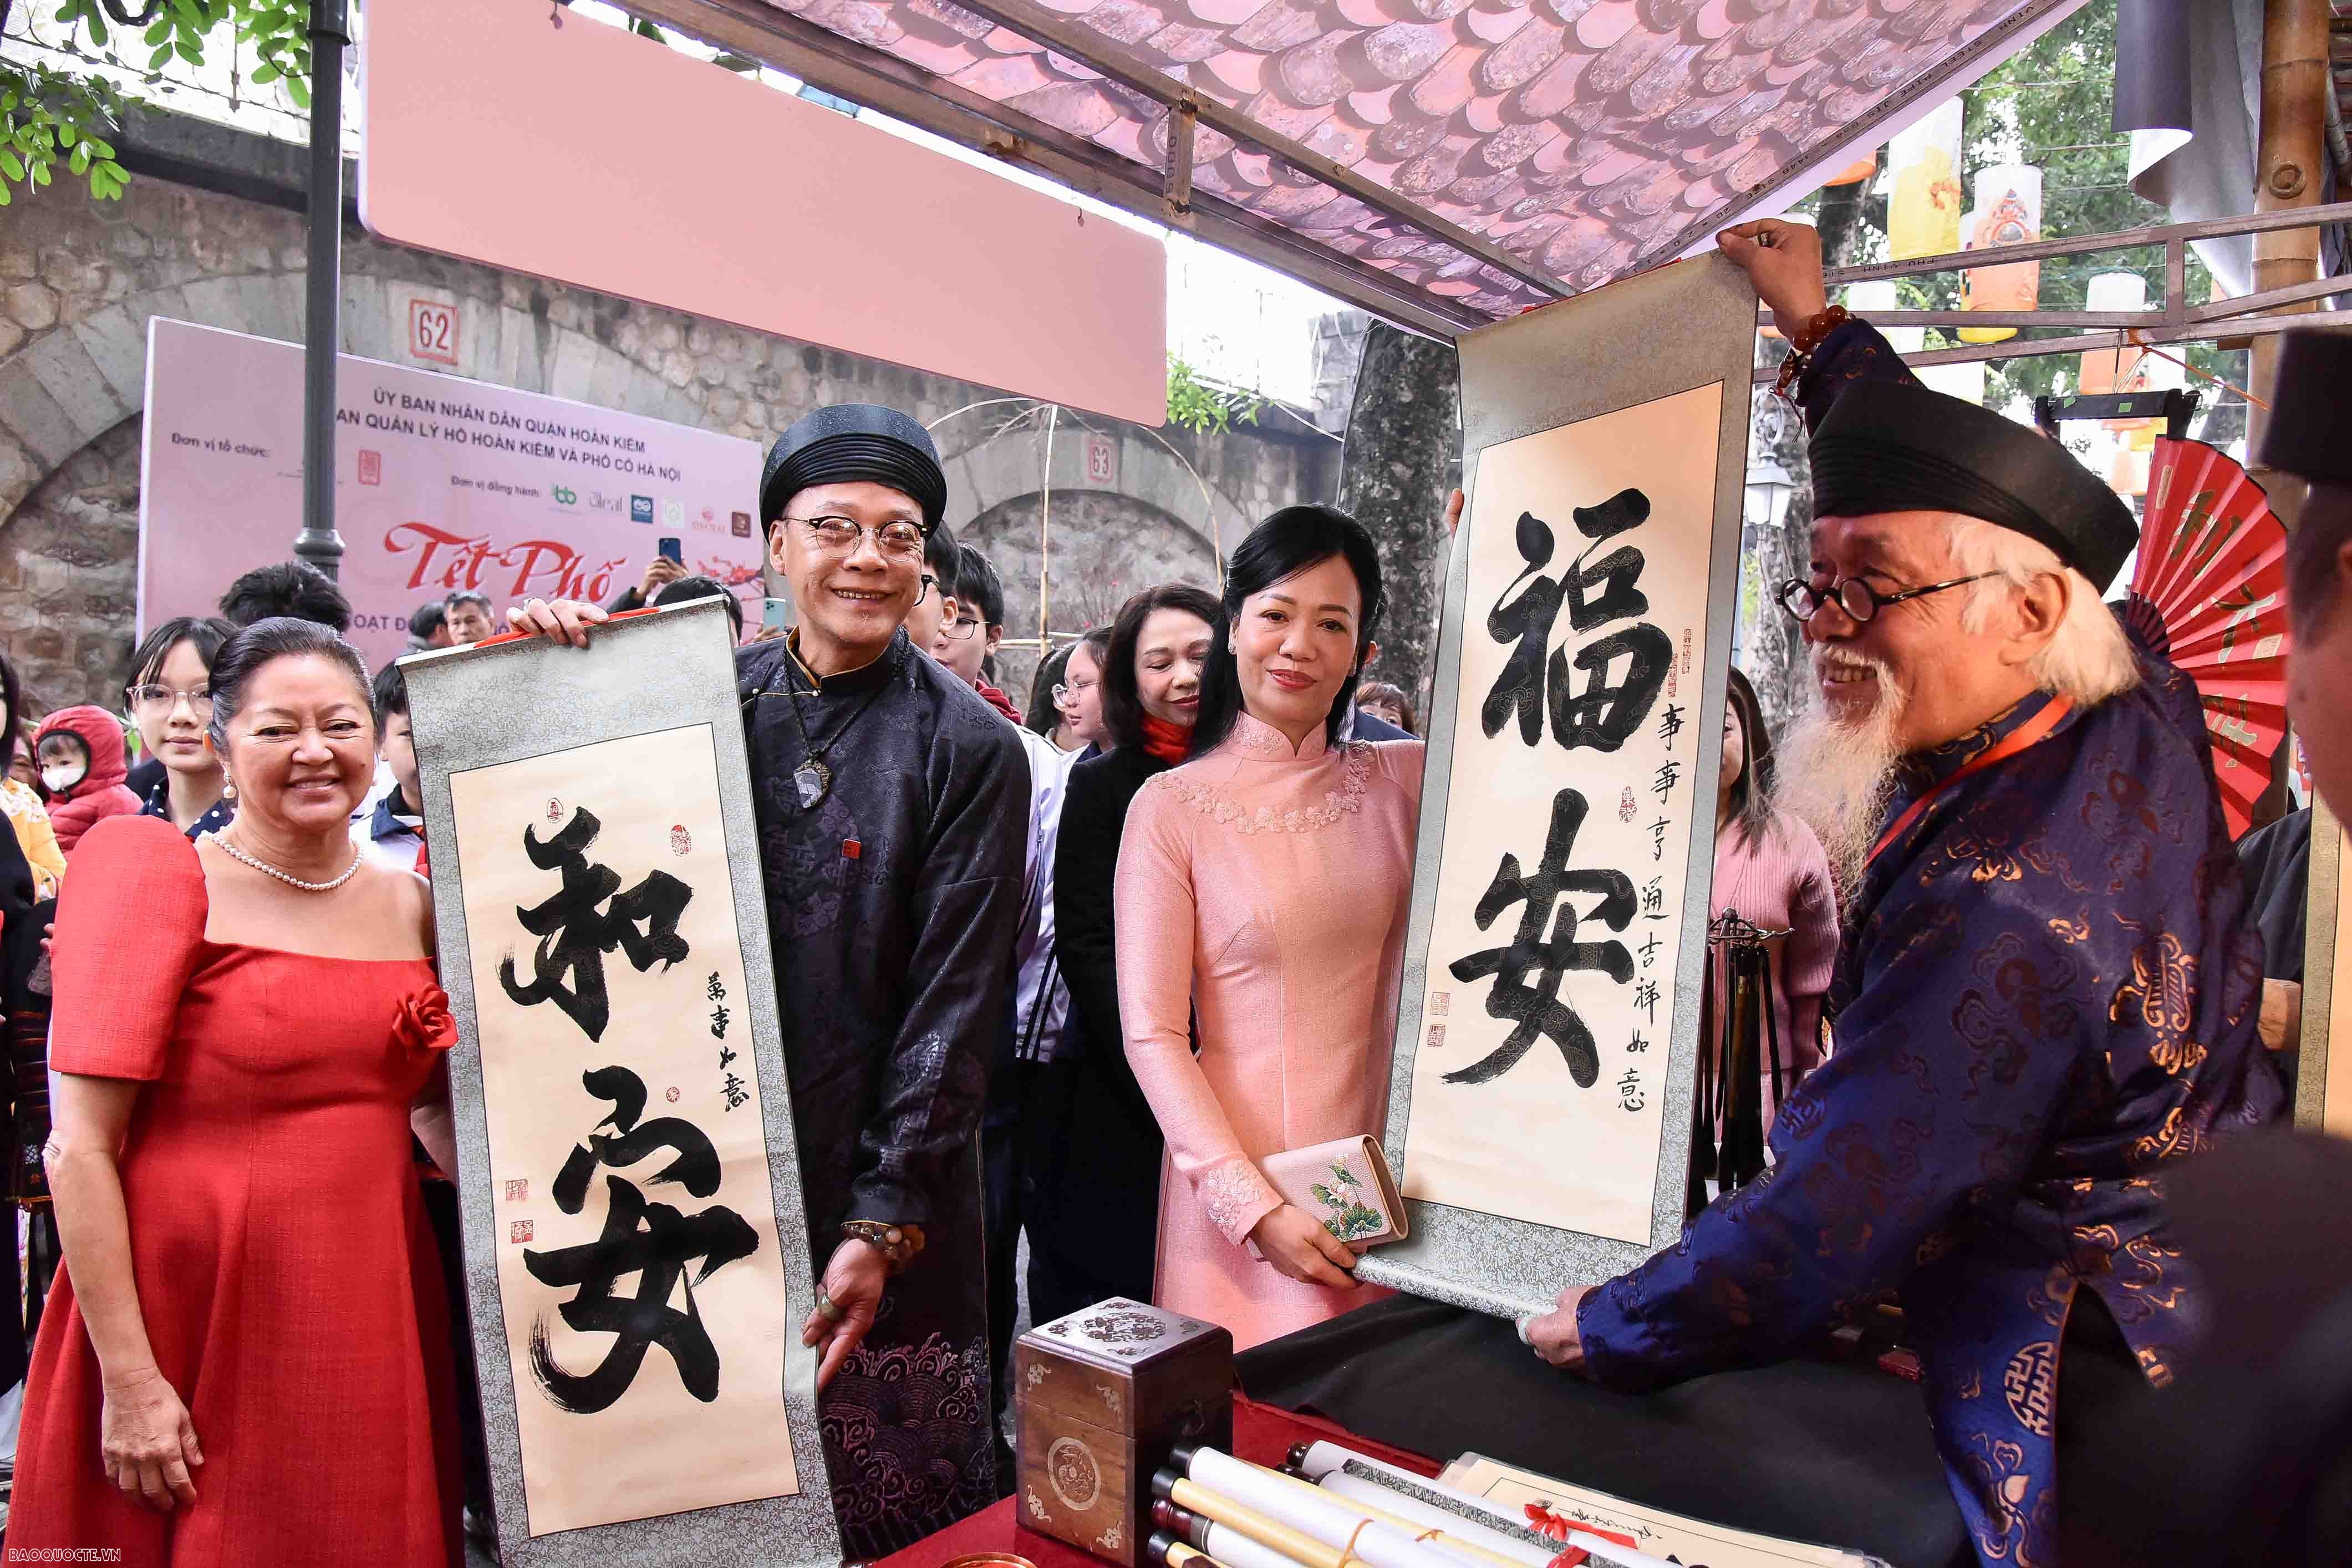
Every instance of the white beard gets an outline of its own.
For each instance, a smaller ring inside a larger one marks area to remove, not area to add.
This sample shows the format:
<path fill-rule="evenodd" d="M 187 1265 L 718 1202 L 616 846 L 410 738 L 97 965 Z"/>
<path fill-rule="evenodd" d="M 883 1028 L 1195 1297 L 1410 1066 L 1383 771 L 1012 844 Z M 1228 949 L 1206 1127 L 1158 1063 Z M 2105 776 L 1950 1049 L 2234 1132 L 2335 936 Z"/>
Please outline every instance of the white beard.
<path fill-rule="evenodd" d="M 1902 756 L 1895 733 L 1905 702 L 1888 668 L 1879 661 L 1824 646 L 1814 648 L 1811 660 L 1816 679 L 1813 700 L 1780 743 L 1777 770 L 1779 804 L 1811 827 L 1822 844 L 1835 884 L 1842 917 L 1850 910 L 1893 793 L 1895 770 Z M 1874 671 L 1880 700 L 1868 712 L 1852 721 L 1833 718 L 1819 693 L 1819 672 L 1824 664 L 1865 666 Z"/>

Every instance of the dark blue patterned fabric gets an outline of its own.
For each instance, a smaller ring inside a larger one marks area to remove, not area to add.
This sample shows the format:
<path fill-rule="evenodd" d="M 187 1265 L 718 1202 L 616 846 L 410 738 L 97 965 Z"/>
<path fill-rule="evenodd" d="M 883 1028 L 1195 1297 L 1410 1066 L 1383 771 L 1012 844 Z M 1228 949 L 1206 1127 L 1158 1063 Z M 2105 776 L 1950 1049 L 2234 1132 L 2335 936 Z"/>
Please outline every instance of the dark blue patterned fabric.
<path fill-rule="evenodd" d="M 1872 862 L 1849 915 L 1832 986 L 1834 1053 L 1793 1092 L 1773 1127 L 1771 1171 L 1700 1214 L 1676 1246 L 1589 1296 L 1578 1319 L 1592 1377 L 1635 1391 L 1789 1356 L 1889 1290 L 1898 1291 L 1950 1484 L 1984 1563 L 2053 1563 L 2053 1409 L 2065 1324 L 2078 1289 L 2098 1294 L 2152 1384 L 2165 1384 L 2201 1322 L 2198 1274 L 2161 1229 L 2162 1173 L 2226 1131 L 2277 1121 L 2284 1097 L 2255 1033 L 2263 962 L 2213 781 L 2201 711 L 2188 679 L 2145 653 L 2143 684 L 2090 710 L 2071 711 L 2042 742 L 1945 788 Z M 1969 736 L 1906 763 L 1887 821 L 2042 711 L 2053 699 L 2038 693 Z"/>

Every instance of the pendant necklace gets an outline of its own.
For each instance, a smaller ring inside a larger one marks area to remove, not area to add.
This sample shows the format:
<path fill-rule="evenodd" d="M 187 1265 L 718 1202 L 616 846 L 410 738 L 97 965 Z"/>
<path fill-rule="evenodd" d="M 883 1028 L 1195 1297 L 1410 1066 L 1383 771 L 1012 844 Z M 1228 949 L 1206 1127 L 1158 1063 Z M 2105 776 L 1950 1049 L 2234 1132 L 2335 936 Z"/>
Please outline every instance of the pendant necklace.
<path fill-rule="evenodd" d="M 791 773 L 802 811 L 814 811 L 829 794 L 833 775 L 824 761 L 824 754 L 846 734 L 889 684 L 890 675 L 887 674 L 871 693 L 820 746 L 811 742 L 798 708 L 799 692 L 791 688 L 788 674 L 785 694 L 804 757 Z"/>

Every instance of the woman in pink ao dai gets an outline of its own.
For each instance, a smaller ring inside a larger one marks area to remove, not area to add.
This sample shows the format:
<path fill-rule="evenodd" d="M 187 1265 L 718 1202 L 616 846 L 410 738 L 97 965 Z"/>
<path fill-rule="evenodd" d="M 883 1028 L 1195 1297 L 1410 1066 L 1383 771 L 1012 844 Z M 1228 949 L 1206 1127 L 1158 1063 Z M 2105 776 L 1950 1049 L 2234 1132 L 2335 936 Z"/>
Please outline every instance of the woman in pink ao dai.
<path fill-rule="evenodd" d="M 1165 1134 L 1155 1301 L 1228 1328 L 1242 1349 L 1336 1315 L 1384 1294 L 1352 1279 L 1353 1251 L 1268 1185 L 1258 1163 L 1281 1151 L 1382 1131 L 1423 752 L 1422 742 L 1338 741 L 1382 601 L 1377 551 L 1361 525 L 1328 508 L 1303 506 L 1273 513 L 1234 552 L 1188 763 L 1147 783 L 1127 815 L 1116 884 L 1118 973 L 1129 1059 Z"/>

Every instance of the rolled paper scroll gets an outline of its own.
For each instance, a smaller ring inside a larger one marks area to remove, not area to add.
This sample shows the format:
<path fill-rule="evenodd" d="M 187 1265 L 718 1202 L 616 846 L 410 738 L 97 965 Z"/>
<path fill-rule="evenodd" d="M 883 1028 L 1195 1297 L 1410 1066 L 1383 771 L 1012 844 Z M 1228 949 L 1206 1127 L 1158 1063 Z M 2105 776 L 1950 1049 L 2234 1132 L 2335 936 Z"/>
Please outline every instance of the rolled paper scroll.
<path fill-rule="evenodd" d="M 1471 1541 L 1460 1528 L 1461 1521 L 1442 1517 L 1430 1521 L 1407 1519 L 1390 1507 L 1396 1495 L 1375 1488 L 1370 1495 L 1351 1499 L 1352 1510 L 1417 1542 L 1436 1546 L 1472 1568 L 1525 1568 L 1520 1559 Z M 1286 1485 L 1315 1504 L 1328 1504 L 1328 1491 L 1307 1479 L 1279 1471 L 1264 1471 L 1265 1476 Z M 1550 1550 L 1537 1559 L 1534 1568 L 1547 1568 L 1560 1548 L 1550 1542 Z M 1216 1458 L 1251 1469 L 1260 1468 L 1219 1454 Z M 1268 1510 L 1277 1517 L 1285 1517 L 1277 1508 Z"/>
<path fill-rule="evenodd" d="M 1221 1563 L 1202 1551 L 1162 1531 L 1155 1534 L 1148 1542 L 1148 1552 L 1151 1560 L 1171 1568 L 1233 1568 L 1230 1564 Z"/>
<path fill-rule="evenodd" d="M 1531 1531 L 1524 1531 L 1522 1540 L 1474 1519 L 1457 1515 L 1381 1483 L 1385 1480 L 1343 1469 L 1328 1473 L 1319 1483 L 1322 1489 L 1363 1506 L 1381 1510 L 1417 1529 L 1435 1528 L 1444 1531 L 1449 1538 L 1484 1549 L 1494 1556 L 1530 1568 L 1547 1568 L 1559 1552 L 1559 1544 Z"/>
<path fill-rule="evenodd" d="M 1170 1501 L 1220 1529 L 1213 1530 L 1209 1538 L 1218 1539 L 1218 1549 L 1231 1556 L 1232 1548 L 1221 1538 L 1227 1530 L 1265 1550 L 1255 1568 L 1344 1568 L 1341 1552 L 1231 1500 L 1211 1492 L 1187 1479 L 1179 1477 L 1169 1482 Z"/>
<path fill-rule="evenodd" d="M 1391 1522 L 1360 1505 L 1336 1499 L 1317 1487 L 1208 1448 L 1198 1448 L 1189 1455 L 1190 1483 L 1207 1489 L 1210 1496 L 1251 1511 L 1334 1552 L 1331 1562 L 1314 1568 L 1520 1568 L 1516 1563 L 1452 1542 L 1418 1539 L 1426 1530 Z M 1242 1519 L 1226 1520 L 1213 1508 L 1194 1510 L 1235 1527 L 1265 1543 L 1291 1547 L 1259 1535 Z M 1192 1507 L 1178 1496 L 1179 1506 Z"/>
<path fill-rule="evenodd" d="M 1274 1549 L 1258 1544 L 1225 1527 L 1180 1510 L 1164 1500 L 1154 1504 L 1154 1521 L 1194 1550 L 1204 1550 L 1226 1568 L 1302 1568 L 1297 1561 Z"/>
<path fill-rule="evenodd" d="M 1305 1475 L 1324 1483 L 1336 1474 L 1349 1474 L 1382 1485 L 1406 1498 L 1515 1540 L 1537 1534 L 1483 1499 L 1324 1440 L 1307 1446 L 1297 1466 Z M 1616 1541 L 1584 1531 L 1571 1531 L 1567 1541 L 1552 1542 L 1556 1553 L 1563 1544 L 1581 1548 L 1596 1561 L 1626 1568 L 1675 1568 L 1669 1561 L 1641 1552 Z M 1411 1510 L 1391 1503 L 1385 1505 L 1400 1515 L 1413 1517 Z"/>

